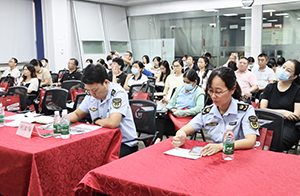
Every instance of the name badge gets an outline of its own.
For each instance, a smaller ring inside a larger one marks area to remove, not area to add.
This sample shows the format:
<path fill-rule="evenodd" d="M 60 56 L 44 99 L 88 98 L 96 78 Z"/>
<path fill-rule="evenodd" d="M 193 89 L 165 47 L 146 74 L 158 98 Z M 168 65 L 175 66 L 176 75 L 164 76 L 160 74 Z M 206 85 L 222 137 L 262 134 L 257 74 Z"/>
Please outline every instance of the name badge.
<path fill-rule="evenodd" d="M 37 133 L 37 130 L 34 124 L 29 123 L 21 121 L 17 131 L 16 134 L 23 137 L 28 138 L 30 139 L 33 131 L 36 131 Z"/>

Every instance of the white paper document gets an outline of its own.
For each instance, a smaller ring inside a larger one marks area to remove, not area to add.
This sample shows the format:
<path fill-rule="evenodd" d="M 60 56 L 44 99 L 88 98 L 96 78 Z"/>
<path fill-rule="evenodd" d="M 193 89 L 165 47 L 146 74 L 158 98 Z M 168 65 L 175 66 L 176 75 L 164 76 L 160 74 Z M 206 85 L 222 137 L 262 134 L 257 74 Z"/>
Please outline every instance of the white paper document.
<path fill-rule="evenodd" d="M 191 159 L 197 159 L 201 157 L 201 156 L 194 155 L 190 155 L 189 153 L 190 149 L 176 148 L 174 148 L 170 150 L 164 152 L 164 154 L 175 156 L 180 157 Z"/>
<path fill-rule="evenodd" d="M 70 128 L 70 134 L 74 135 L 79 134 L 81 134 L 93 131 L 101 128 L 103 126 L 99 126 L 84 124 L 79 124 L 81 125 L 77 125 Z"/>

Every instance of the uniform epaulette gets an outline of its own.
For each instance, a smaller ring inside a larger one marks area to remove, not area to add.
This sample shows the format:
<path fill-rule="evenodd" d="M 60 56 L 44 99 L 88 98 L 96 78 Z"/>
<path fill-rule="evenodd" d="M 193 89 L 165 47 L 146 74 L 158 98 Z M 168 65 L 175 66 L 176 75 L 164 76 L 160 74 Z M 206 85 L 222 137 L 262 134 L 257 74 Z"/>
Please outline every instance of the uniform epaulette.
<path fill-rule="evenodd" d="M 111 96 L 115 96 L 113 95 L 117 92 L 113 89 L 111 92 Z"/>
<path fill-rule="evenodd" d="M 202 115 L 204 115 L 210 112 L 212 107 L 214 106 L 212 105 L 205 107 L 202 111 Z"/>
<path fill-rule="evenodd" d="M 249 106 L 250 105 L 246 104 L 238 103 L 238 110 L 241 111 L 247 111 L 247 110 Z"/>

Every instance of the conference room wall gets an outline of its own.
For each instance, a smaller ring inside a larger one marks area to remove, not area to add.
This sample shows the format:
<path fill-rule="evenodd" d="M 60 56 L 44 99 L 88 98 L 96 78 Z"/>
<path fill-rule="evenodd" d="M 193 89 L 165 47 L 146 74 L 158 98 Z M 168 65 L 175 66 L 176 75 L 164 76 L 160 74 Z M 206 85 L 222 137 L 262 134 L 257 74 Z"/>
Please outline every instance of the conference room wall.
<path fill-rule="evenodd" d="M 1 66 L 8 67 L 8 62 L 12 57 L 16 57 L 20 63 L 24 62 L 28 62 L 36 56 L 35 34 L 35 30 L 33 14 L 33 0 L 1 0 L 0 5 L 0 24 L 1 28 L 0 33 L 0 62 Z"/>

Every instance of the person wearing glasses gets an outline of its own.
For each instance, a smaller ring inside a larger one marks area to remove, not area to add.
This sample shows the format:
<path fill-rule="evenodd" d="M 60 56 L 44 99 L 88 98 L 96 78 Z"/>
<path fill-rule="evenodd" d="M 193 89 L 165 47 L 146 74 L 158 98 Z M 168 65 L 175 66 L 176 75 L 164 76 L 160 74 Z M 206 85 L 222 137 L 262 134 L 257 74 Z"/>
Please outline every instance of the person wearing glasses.
<path fill-rule="evenodd" d="M 94 124 L 108 128 L 119 128 L 122 134 L 122 141 L 120 151 L 120 158 L 127 155 L 132 153 L 138 150 L 137 141 L 134 140 L 137 136 L 130 105 L 129 106 L 128 96 L 125 90 L 118 84 L 111 82 L 107 79 L 107 73 L 104 67 L 102 66 L 90 64 L 85 69 L 83 73 L 82 81 L 84 84 L 86 90 L 90 93 L 84 99 L 78 108 L 73 112 L 69 114 L 70 122 L 76 122 L 82 119 L 86 114 L 90 114 Z"/>
<path fill-rule="evenodd" d="M 259 126 L 257 118 L 253 107 L 252 106 L 239 101 L 241 98 L 241 90 L 237 82 L 235 74 L 231 68 L 225 67 L 220 67 L 213 70 L 208 80 L 207 93 L 210 96 L 214 103 L 211 105 L 206 107 L 186 125 L 177 131 L 176 135 L 173 139 L 172 143 L 174 147 L 178 147 L 184 144 L 187 136 L 203 128 L 206 130 L 213 142 L 205 146 L 202 150 L 202 156 L 209 156 L 221 151 L 223 148 L 223 138 L 226 128 L 229 124 L 233 126 L 233 132 L 236 140 L 234 146 L 235 149 L 249 149 L 254 147 L 256 140 L 256 136 L 259 136 L 258 130 Z"/>

